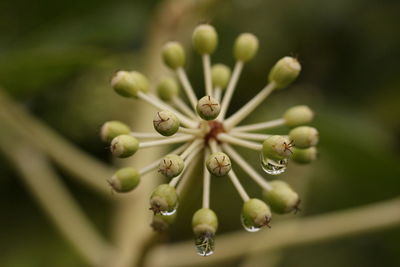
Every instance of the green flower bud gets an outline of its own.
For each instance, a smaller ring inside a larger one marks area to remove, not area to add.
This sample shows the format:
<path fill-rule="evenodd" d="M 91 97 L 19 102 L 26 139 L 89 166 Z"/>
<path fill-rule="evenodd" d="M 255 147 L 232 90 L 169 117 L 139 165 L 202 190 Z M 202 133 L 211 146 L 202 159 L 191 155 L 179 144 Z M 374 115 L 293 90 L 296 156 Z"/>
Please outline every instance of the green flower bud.
<path fill-rule="evenodd" d="M 131 130 L 127 125 L 119 121 L 107 121 L 109 122 L 105 122 L 101 128 L 101 133 L 100 131 L 101 138 L 103 141 L 109 143 L 116 137 L 123 134 L 128 134 L 132 131 Z"/>
<path fill-rule="evenodd" d="M 160 213 L 164 215 L 171 215 L 176 212 L 176 209 L 178 205 L 178 196 L 174 187 L 167 184 L 161 184 L 154 190 L 151 196 L 150 203 L 151 207 L 150 209 L 156 214 Z"/>
<path fill-rule="evenodd" d="M 157 93 L 160 99 L 162 99 L 164 101 L 171 101 L 173 98 L 178 96 L 179 90 L 179 85 L 174 78 L 165 78 L 158 84 L 157 89 Z"/>
<path fill-rule="evenodd" d="M 235 42 L 234 47 L 234 56 L 237 61 L 247 62 L 253 58 L 257 52 L 259 44 L 256 36 L 250 33 L 244 33 L 240 35 L 239 35 Z"/>
<path fill-rule="evenodd" d="M 315 128 L 307 126 L 301 126 L 293 129 L 289 132 L 289 136 L 290 140 L 292 140 L 297 148 L 307 148 L 313 146 L 314 146 L 318 143 L 319 139 L 319 134 L 317 130 Z"/>
<path fill-rule="evenodd" d="M 253 232 L 258 231 L 261 227 L 266 226 L 270 227 L 269 225 L 272 215 L 269 206 L 261 200 L 253 198 L 245 202 L 242 209 L 242 223 L 246 230 Z"/>
<path fill-rule="evenodd" d="M 181 44 L 177 42 L 168 42 L 168 43 L 164 45 L 162 55 L 164 63 L 169 67 L 174 70 L 180 67 L 182 67 L 185 63 L 185 52 Z"/>
<path fill-rule="evenodd" d="M 202 25 L 197 26 L 193 33 L 192 38 L 192 42 L 195 49 L 198 53 L 203 54 L 212 54 L 215 50 L 218 44 L 218 36 L 216 31 L 214 27 L 210 25 L 206 24 L 202 24 Z"/>
<path fill-rule="evenodd" d="M 197 210 L 193 216 L 192 220 L 192 224 L 193 230 L 195 235 L 198 236 L 205 233 L 211 233 L 213 236 L 216 232 L 218 227 L 218 220 L 217 216 L 214 211 L 208 208 L 203 208 L 198 210 Z"/>
<path fill-rule="evenodd" d="M 283 117 L 285 121 L 285 124 L 290 127 L 294 127 L 302 125 L 309 123 L 313 120 L 314 114 L 313 112 L 308 106 L 304 105 L 298 105 L 300 106 L 295 106 L 290 108 L 284 113 Z"/>
<path fill-rule="evenodd" d="M 138 171 L 134 168 L 130 167 L 126 167 L 119 170 L 109 179 L 108 178 L 108 182 L 115 191 L 121 193 L 125 192 L 129 192 L 136 188 L 140 181 L 140 175 Z"/>
<path fill-rule="evenodd" d="M 118 71 L 112 79 L 111 84 L 116 93 L 122 96 L 127 97 L 137 97 L 138 92 L 142 92 L 147 93 L 149 90 L 149 83 L 147 78 L 142 74 L 138 72 L 133 71 L 129 72 L 125 71 Z"/>
<path fill-rule="evenodd" d="M 310 148 L 303 149 L 295 148 L 293 149 L 293 153 L 291 159 L 296 162 L 302 164 L 307 164 L 315 160 L 316 160 L 318 153 L 316 147 L 308 147 Z"/>
<path fill-rule="evenodd" d="M 155 214 L 152 221 L 151 226 L 152 227 L 154 231 L 161 232 L 166 231 L 173 222 L 175 221 L 177 212 L 173 213 L 175 214 L 169 215 Z"/>
<path fill-rule="evenodd" d="M 225 153 L 221 152 L 215 152 L 217 153 L 212 153 L 208 158 L 206 162 L 206 166 L 209 172 L 214 175 L 219 177 L 224 176 L 231 170 L 231 163 L 230 159 Z"/>
<path fill-rule="evenodd" d="M 221 89 L 225 89 L 229 82 L 231 74 L 231 71 L 229 67 L 223 64 L 217 64 L 212 67 L 211 72 L 212 82 L 214 87 L 217 87 Z"/>
<path fill-rule="evenodd" d="M 202 119 L 207 120 L 211 120 L 215 119 L 219 115 L 221 107 L 220 108 L 220 103 L 214 98 L 210 96 L 204 96 L 199 100 L 196 108 L 197 112 Z"/>
<path fill-rule="evenodd" d="M 263 191 L 264 198 L 274 212 L 281 214 L 287 213 L 298 210 L 298 206 L 300 202 L 300 199 L 297 193 L 293 191 L 293 190 L 286 182 L 278 180 L 270 182 L 272 189 L 268 191 Z"/>
<path fill-rule="evenodd" d="M 173 113 L 169 111 L 165 110 L 163 111 L 157 112 L 157 113 L 153 119 L 153 125 L 156 131 L 162 135 L 165 136 L 170 136 L 175 134 L 178 130 L 180 125 L 180 121 L 179 120 L 174 113 Z"/>
<path fill-rule="evenodd" d="M 136 152 L 139 148 L 139 144 L 138 140 L 134 137 L 129 135 L 119 135 L 112 140 L 111 145 L 111 151 L 113 155 L 117 157 L 124 158 L 129 157 L 136 153 Z"/>
<path fill-rule="evenodd" d="M 178 176 L 183 170 L 184 166 L 184 162 L 181 156 L 174 154 L 170 154 L 166 156 L 160 161 L 159 168 L 159 172 L 163 174 L 164 176 L 168 178 L 172 178 Z"/>
<path fill-rule="evenodd" d="M 262 151 L 264 158 L 268 158 L 274 160 L 282 160 L 289 157 L 291 154 L 292 143 L 289 140 L 289 139 L 283 136 L 278 135 L 274 135 L 269 137 L 263 142 L 263 147 Z"/>
<path fill-rule="evenodd" d="M 269 74 L 269 80 L 270 82 L 274 82 L 276 84 L 276 88 L 282 88 L 286 87 L 295 80 L 298 76 L 301 70 L 301 66 L 296 58 L 290 57 L 284 57 L 277 62 L 271 70 Z"/>

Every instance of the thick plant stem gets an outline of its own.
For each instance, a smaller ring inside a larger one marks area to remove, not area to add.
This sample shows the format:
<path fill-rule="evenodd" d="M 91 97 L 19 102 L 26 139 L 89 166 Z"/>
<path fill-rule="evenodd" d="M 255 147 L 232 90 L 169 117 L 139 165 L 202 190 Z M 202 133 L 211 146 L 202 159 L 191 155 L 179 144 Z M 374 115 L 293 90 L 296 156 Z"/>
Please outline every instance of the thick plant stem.
<path fill-rule="evenodd" d="M 273 231 L 263 231 L 255 235 L 249 234 L 243 231 L 218 236 L 218 245 L 219 249 L 217 253 L 211 257 L 203 258 L 193 254 L 192 242 L 188 241 L 183 242 L 172 245 L 161 245 L 155 248 L 148 254 L 146 266 L 159 267 L 165 267 L 170 266 L 179 267 L 196 265 L 202 265 L 206 266 L 212 264 L 221 263 L 228 260 L 231 261 L 246 254 L 261 252 L 266 253 L 270 251 L 316 243 L 377 231 L 400 226 L 400 198 L 396 198 L 389 200 L 367 205 L 363 207 L 354 208 L 311 217 L 280 222 L 280 224 L 274 225 Z"/>
<path fill-rule="evenodd" d="M 86 261 L 92 266 L 99 266 L 113 254 L 113 249 L 100 234 L 96 231 L 94 226 L 80 209 L 72 196 L 61 182 L 60 178 L 50 166 L 50 164 L 44 155 L 36 149 L 24 143 L 18 143 L 14 140 L 7 142 L 3 137 L 0 142 L 0 148 L 12 161 L 15 165 L 24 183 L 51 220 L 58 229 L 64 236 L 77 250 Z"/>
<path fill-rule="evenodd" d="M 107 198 L 110 197 L 110 191 L 106 181 L 113 173 L 112 169 L 79 149 L 76 146 L 65 139 L 53 130 L 28 113 L 21 107 L 16 104 L 0 89 L 0 120 L 7 121 L 10 128 L 19 133 L 22 138 L 36 146 L 49 155 L 51 159 L 64 169 L 80 182 L 88 185 Z"/>
<path fill-rule="evenodd" d="M 202 204 L 202 208 L 209 208 L 210 204 L 210 183 L 211 175 L 206 166 L 206 164 L 204 164 L 203 169 L 203 193 Z M 209 150 L 207 149 L 206 148 L 204 157 L 204 161 L 205 163 L 207 159 L 210 154 Z"/>

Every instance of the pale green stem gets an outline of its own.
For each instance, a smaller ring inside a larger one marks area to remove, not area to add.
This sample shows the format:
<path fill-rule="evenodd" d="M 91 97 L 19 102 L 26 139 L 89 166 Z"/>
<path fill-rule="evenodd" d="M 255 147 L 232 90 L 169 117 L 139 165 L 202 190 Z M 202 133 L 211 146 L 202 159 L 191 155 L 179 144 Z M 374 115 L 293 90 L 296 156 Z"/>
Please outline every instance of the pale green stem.
<path fill-rule="evenodd" d="M 145 139 L 162 139 L 169 138 L 164 136 L 163 136 L 158 133 L 154 132 L 131 132 L 130 135 L 136 137 L 134 138 Z M 179 134 L 174 135 L 177 136 L 179 136 Z"/>
<path fill-rule="evenodd" d="M 250 164 L 245 161 L 240 155 L 240 154 L 235 151 L 232 147 L 227 144 L 222 144 L 223 149 L 233 160 L 237 162 L 237 163 L 260 187 L 267 191 L 271 190 L 272 189 L 269 183 L 258 173 L 252 168 Z"/>
<path fill-rule="evenodd" d="M 219 102 L 221 101 L 222 93 L 222 89 L 220 87 L 216 87 L 215 89 L 214 87 L 214 98 Z"/>
<path fill-rule="evenodd" d="M 157 146 L 174 144 L 179 143 L 185 142 L 191 140 L 195 138 L 195 136 L 191 135 L 182 135 L 180 136 L 172 137 L 164 139 L 151 141 L 143 142 L 139 143 L 139 148 L 143 149 L 144 148 L 148 148 Z"/>
<path fill-rule="evenodd" d="M 138 92 L 138 96 L 141 100 L 145 101 L 156 108 L 160 110 L 168 110 L 174 113 L 183 125 L 184 125 L 190 128 L 195 128 L 198 126 L 198 122 L 192 120 L 187 117 L 178 111 L 155 96 L 141 92 Z"/>
<path fill-rule="evenodd" d="M 189 128 L 179 127 L 178 133 L 189 134 L 199 136 L 203 134 L 203 131 L 201 129 L 197 129 Z"/>
<path fill-rule="evenodd" d="M 275 83 L 271 82 L 263 89 L 253 98 L 242 107 L 242 108 L 237 111 L 230 117 L 224 122 L 224 126 L 227 131 L 231 130 L 234 127 L 238 124 L 244 119 L 268 97 L 273 91 L 276 87 Z"/>
<path fill-rule="evenodd" d="M 248 201 L 250 199 L 244 188 L 240 182 L 237 176 L 233 170 L 231 169 L 228 174 L 229 177 L 231 181 L 241 197 L 244 202 Z"/>
<path fill-rule="evenodd" d="M 187 168 L 195 157 L 201 150 L 204 147 L 202 146 L 198 146 L 188 155 L 184 162 L 185 168 Z M 175 187 L 177 187 L 176 186 L 180 180 L 185 170 L 183 170 L 181 174 L 176 177 L 173 178 L 169 183 L 170 186 Z"/>
<path fill-rule="evenodd" d="M 213 96 L 212 88 L 211 71 L 211 64 L 210 55 L 208 54 L 203 54 L 202 57 L 203 67 L 205 83 L 205 94 L 209 96 Z"/>
<path fill-rule="evenodd" d="M 249 133 L 245 132 L 234 132 L 230 131 L 229 134 L 230 135 L 234 137 L 239 138 L 258 141 L 263 141 L 272 135 L 264 134 Z"/>
<path fill-rule="evenodd" d="M 195 139 L 185 150 L 180 156 L 184 159 L 186 159 L 189 155 L 191 153 L 195 150 L 200 146 L 202 146 L 204 141 L 200 139 Z"/>
<path fill-rule="evenodd" d="M 223 121 L 224 120 L 232 97 L 238 81 L 242 70 L 243 68 L 244 63 L 240 61 L 237 61 L 234 67 L 234 69 L 231 77 L 224 95 L 221 105 L 221 110 L 217 120 Z"/>
<path fill-rule="evenodd" d="M 220 133 L 217 137 L 220 141 L 229 143 L 231 144 L 240 146 L 248 148 L 253 150 L 260 151 L 261 151 L 262 147 L 262 144 L 260 144 L 253 142 L 240 139 L 224 133 Z"/>
<path fill-rule="evenodd" d="M 203 193 L 202 204 L 202 208 L 207 208 L 207 210 L 210 206 L 210 183 L 211 175 L 207 168 L 205 163 L 210 153 L 208 148 L 206 148 L 205 151 L 204 155 L 203 174 L 204 175 L 203 180 Z"/>
<path fill-rule="evenodd" d="M 194 110 L 196 110 L 196 108 L 198 100 L 190 83 L 186 74 L 185 70 L 182 68 L 178 68 L 177 70 L 176 68 L 176 73 L 180 82 L 181 82 L 183 88 Z"/>
<path fill-rule="evenodd" d="M 152 250 L 147 256 L 146 266 L 159 267 L 179 267 L 204 265 L 208 266 L 215 265 L 220 266 L 226 261 L 230 262 L 249 253 L 265 253 L 291 247 L 298 247 L 332 240 L 386 229 L 400 226 L 400 198 L 393 199 L 372 204 L 361 207 L 314 216 L 301 219 L 297 219 L 282 221 L 278 224 L 274 226 L 272 231 L 262 231 L 254 235 L 241 231 L 218 236 L 218 252 L 211 257 L 199 257 L 193 253 L 193 245 L 191 241 L 178 242 L 171 245 L 161 245 Z"/>
<path fill-rule="evenodd" d="M 274 120 L 273 120 L 261 123 L 246 125 L 235 127 L 230 131 L 233 132 L 243 132 L 250 131 L 263 130 L 270 129 L 278 127 L 285 125 L 285 120 L 282 118 Z"/>
<path fill-rule="evenodd" d="M 193 173 L 200 158 L 199 157 L 201 153 L 197 154 L 191 164 L 185 169 L 183 174 L 178 185 L 177 184 L 176 190 L 177 194 L 182 197 L 182 195 L 186 193 L 185 189 L 187 184 L 192 176 L 196 176 Z"/>
<path fill-rule="evenodd" d="M 182 99 L 177 96 L 171 100 L 172 104 L 185 114 L 191 118 L 195 120 L 197 120 L 199 119 L 197 115 L 190 109 Z"/>

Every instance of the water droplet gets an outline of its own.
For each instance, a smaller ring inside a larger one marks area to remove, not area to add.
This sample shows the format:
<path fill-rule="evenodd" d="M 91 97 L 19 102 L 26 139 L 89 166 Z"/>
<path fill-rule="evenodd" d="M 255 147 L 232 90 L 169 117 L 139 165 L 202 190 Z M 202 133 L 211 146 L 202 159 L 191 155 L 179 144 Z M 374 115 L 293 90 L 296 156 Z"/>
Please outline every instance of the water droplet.
<path fill-rule="evenodd" d="M 241 222 L 244 229 L 249 232 L 256 232 L 260 230 L 261 228 L 262 227 L 257 227 L 247 222 L 246 221 L 246 220 L 242 214 L 241 217 Z"/>
<path fill-rule="evenodd" d="M 262 153 L 261 154 L 261 164 L 262 168 L 267 174 L 274 175 L 278 175 L 286 171 L 287 166 L 288 162 L 288 159 L 279 160 L 277 161 L 266 158 L 265 159 Z"/>
<path fill-rule="evenodd" d="M 175 214 L 177 210 L 178 206 L 178 202 L 175 207 L 171 210 L 165 211 L 160 211 L 161 214 L 165 216 L 169 216 Z"/>
<path fill-rule="evenodd" d="M 198 255 L 203 256 L 209 256 L 213 254 L 214 252 L 215 244 L 214 246 L 215 241 L 214 238 L 214 234 L 207 232 L 199 235 L 195 240 L 195 244 L 196 250 Z"/>

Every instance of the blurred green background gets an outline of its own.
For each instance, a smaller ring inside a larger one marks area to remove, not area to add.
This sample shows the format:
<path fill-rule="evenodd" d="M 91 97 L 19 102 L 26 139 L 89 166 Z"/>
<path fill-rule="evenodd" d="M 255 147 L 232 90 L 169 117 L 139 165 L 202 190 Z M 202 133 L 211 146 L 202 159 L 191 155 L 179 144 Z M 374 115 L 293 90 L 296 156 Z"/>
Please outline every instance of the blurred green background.
<path fill-rule="evenodd" d="M 400 194 L 400 69 L 398 64 L 400 57 L 400 2 L 395 0 L 372 1 L 368 0 L 302 0 L 271 1 L 253 0 L 223 1 L 211 22 L 219 31 L 220 45 L 212 61 L 234 65 L 231 53 L 232 43 L 238 34 L 246 31 L 255 33 L 260 39 L 260 49 L 257 57 L 246 66 L 234 98 L 231 112 L 245 103 L 265 84 L 268 71 L 275 61 L 286 55 L 296 55 L 304 67 L 301 76 L 294 85 L 271 96 L 246 122 L 252 122 L 276 118 L 292 105 L 307 104 L 315 110 L 317 115 L 314 124 L 321 132 L 320 159 L 311 166 L 303 167 L 291 165 L 283 178 L 289 180 L 303 195 L 302 216 L 333 211 L 395 197 Z M 160 1 L 92 1 L 1 0 L 0 5 L 0 84 L 7 92 L 39 118 L 87 152 L 107 163 L 111 162 L 108 152 L 97 137 L 99 126 L 106 120 L 115 119 L 128 120 L 130 103 L 111 93 L 108 83 L 114 71 L 128 66 L 140 70 L 142 66 L 140 59 L 147 27 Z M 63 266 L 86 266 L 75 251 L 66 243 L 26 191 L 6 157 L 0 154 L 0 267 Z M 395 229 L 336 241 L 284 250 L 276 266 L 345 267 L 400 266 L 400 229 Z M 213 182 L 212 205 L 220 216 L 221 233 L 241 228 L 238 216 L 241 201 L 227 181 L 220 180 Z M 85 187 L 65 179 L 66 184 L 93 221 L 106 233 L 110 218 L 111 204 Z M 201 188 L 197 187 L 182 205 L 179 219 L 172 228 L 170 239 L 174 241 L 191 238 L 190 216 L 200 204 Z M 191 56 L 187 68 L 191 80 L 200 94 L 203 84 L 200 57 Z M 260 195 L 259 191 L 252 182 L 245 183 L 251 194 Z M 258 156 L 243 150 L 248 158 L 258 162 Z M 228 266 L 239 266 L 240 262 L 234 260 Z M 293 219 L 294 215 L 289 215 L 281 219 Z"/>

